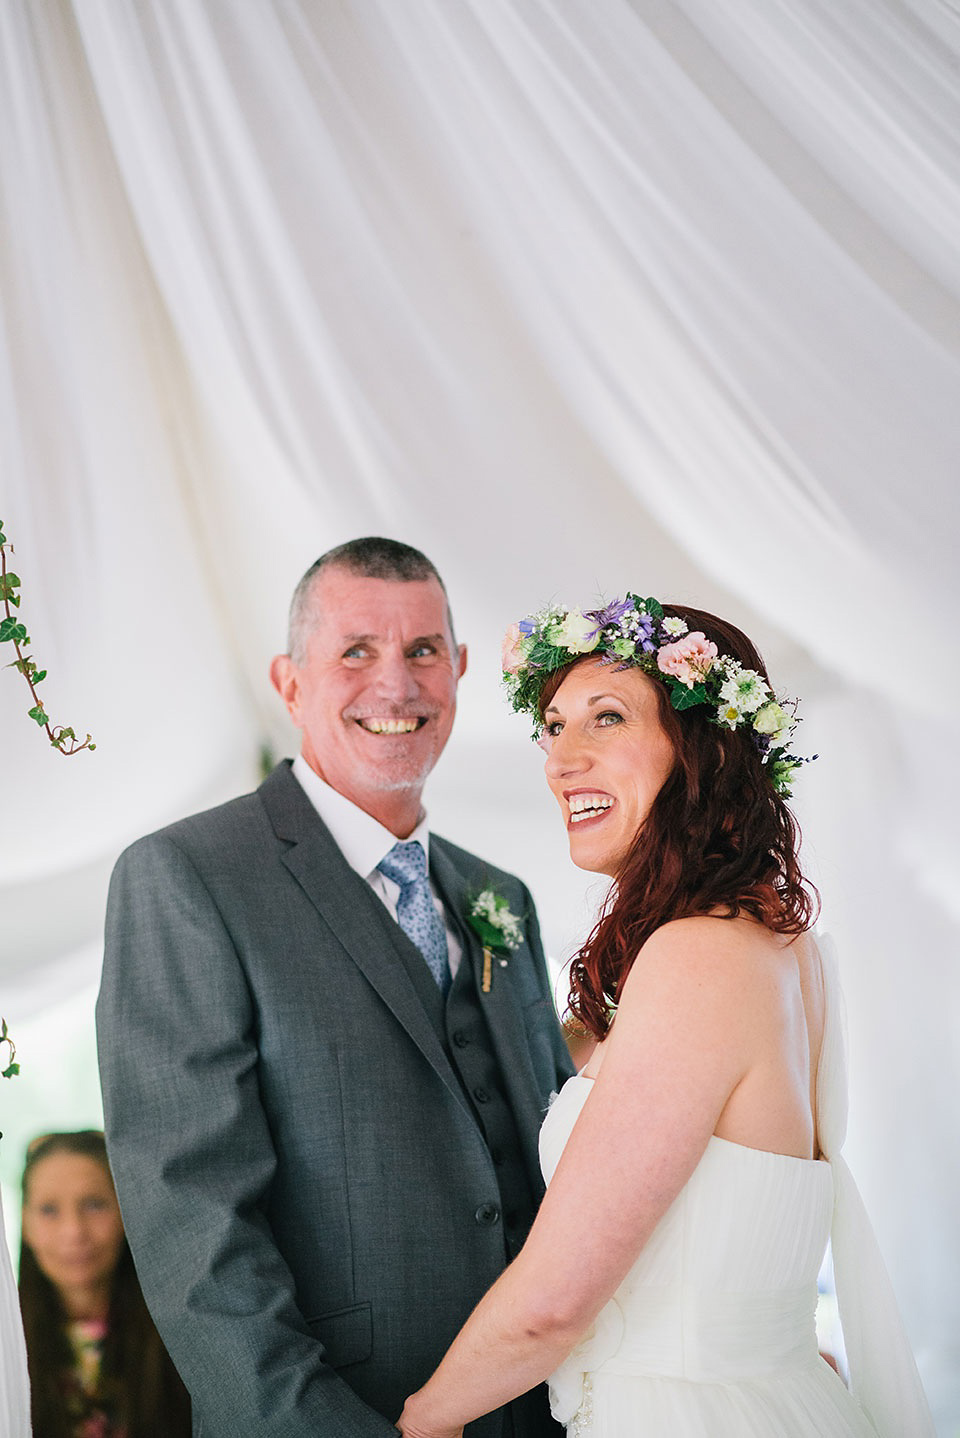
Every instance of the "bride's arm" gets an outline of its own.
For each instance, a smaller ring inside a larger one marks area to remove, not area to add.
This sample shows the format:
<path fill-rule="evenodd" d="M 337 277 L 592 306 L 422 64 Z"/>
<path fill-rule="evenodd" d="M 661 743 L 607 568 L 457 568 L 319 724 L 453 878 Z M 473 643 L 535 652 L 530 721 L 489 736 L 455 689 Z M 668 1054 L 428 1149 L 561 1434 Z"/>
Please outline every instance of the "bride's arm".
<path fill-rule="evenodd" d="M 729 1098 L 747 1070 L 769 1007 L 756 999 L 756 962 L 728 921 L 706 918 L 675 921 L 650 938 L 628 977 L 597 1079 L 575 1126 L 523 1250 L 477 1306 L 428 1384 L 409 1398 L 398 1423 L 406 1438 L 456 1438 L 465 1424 L 507 1402 L 544 1380 L 565 1358 L 625 1277 L 654 1227 L 693 1172 Z"/>

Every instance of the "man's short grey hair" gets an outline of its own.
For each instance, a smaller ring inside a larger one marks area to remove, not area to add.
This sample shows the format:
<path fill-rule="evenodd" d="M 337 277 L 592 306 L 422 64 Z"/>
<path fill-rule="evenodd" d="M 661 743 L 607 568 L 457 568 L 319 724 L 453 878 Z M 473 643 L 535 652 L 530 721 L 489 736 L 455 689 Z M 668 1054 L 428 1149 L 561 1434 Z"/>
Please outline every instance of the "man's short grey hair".
<path fill-rule="evenodd" d="M 363 537 L 342 544 L 322 554 L 306 571 L 295 589 L 290 606 L 288 630 L 288 653 L 297 665 L 305 663 L 308 639 L 319 619 L 315 581 L 322 572 L 337 567 L 360 577 L 405 582 L 435 579 L 446 596 L 446 588 L 436 567 L 422 552 L 404 543 L 383 537 Z M 452 638 L 454 634 L 452 617 L 448 603 L 447 614 Z"/>

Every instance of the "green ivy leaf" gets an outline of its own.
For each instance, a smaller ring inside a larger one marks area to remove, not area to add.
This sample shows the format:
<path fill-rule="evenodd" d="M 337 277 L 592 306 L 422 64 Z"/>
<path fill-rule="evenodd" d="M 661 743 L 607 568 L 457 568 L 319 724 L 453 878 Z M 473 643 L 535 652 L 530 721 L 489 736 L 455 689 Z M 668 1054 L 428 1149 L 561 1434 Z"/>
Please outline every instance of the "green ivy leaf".
<path fill-rule="evenodd" d="M 0 575 L 0 599 L 14 599 L 13 591 L 21 586 L 21 581 L 18 575 L 10 571 L 4 575 Z"/>
<path fill-rule="evenodd" d="M 674 681 L 671 694 L 671 705 L 675 710 L 680 711 L 697 706 L 702 703 L 708 702 L 708 697 L 705 687 L 701 684 L 696 684 L 690 689 L 678 681 Z"/>
<path fill-rule="evenodd" d="M 34 673 L 32 677 L 32 682 L 36 685 L 45 679 L 47 675 L 47 670 L 42 670 Z"/>
<path fill-rule="evenodd" d="M 48 717 L 40 705 L 32 707 L 28 712 L 28 716 L 35 720 L 38 725 L 42 727 L 49 722 Z"/>
<path fill-rule="evenodd" d="M 4 1078 L 8 1078 L 19 1075 L 20 1071 L 20 1064 L 17 1062 L 13 1062 L 5 1069 L 0 1072 L 0 1077 Z"/>
<path fill-rule="evenodd" d="M 10 616 L 0 621 L 0 642 L 11 640 L 17 643 L 24 643 L 29 642 L 26 627 Z"/>

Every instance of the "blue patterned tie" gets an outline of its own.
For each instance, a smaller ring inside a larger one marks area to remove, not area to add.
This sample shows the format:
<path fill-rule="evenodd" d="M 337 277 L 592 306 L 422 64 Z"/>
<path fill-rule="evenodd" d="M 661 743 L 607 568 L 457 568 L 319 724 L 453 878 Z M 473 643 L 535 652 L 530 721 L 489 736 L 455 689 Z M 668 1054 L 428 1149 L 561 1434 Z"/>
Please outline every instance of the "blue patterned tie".
<path fill-rule="evenodd" d="M 447 994 L 451 981 L 445 928 L 434 903 L 427 876 L 427 861 L 424 849 L 418 841 L 397 842 L 378 866 L 379 871 L 401 888 L 397 906 L 397 920 L 404 931 L 421 952 L 442 993 Z"/>

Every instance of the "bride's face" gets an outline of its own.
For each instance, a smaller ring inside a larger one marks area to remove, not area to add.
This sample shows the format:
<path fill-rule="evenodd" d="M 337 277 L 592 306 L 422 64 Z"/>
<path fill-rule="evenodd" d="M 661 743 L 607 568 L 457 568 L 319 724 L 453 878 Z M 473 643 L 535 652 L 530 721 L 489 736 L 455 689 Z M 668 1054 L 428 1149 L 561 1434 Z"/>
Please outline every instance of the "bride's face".
<path fill-rule="evenodd" d="M 616 877 L 656 797 L 672 770 L 675 757 L 673 747 L 660 722 L 656 683 L 637 669 L 620 669 L 593 659 L 579 663 L 565 676 L 544 715 L 545 727 L 541 744 L 547 752 L 545 774 L 565 820 L 573 863 L 586 870 Z"/>

